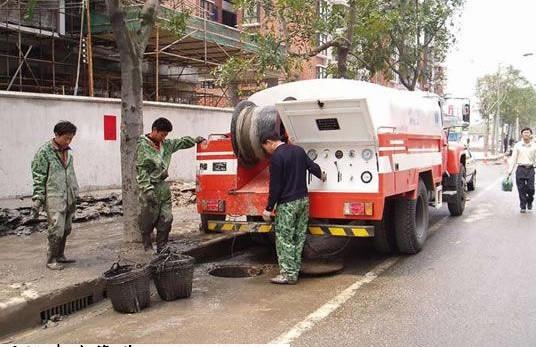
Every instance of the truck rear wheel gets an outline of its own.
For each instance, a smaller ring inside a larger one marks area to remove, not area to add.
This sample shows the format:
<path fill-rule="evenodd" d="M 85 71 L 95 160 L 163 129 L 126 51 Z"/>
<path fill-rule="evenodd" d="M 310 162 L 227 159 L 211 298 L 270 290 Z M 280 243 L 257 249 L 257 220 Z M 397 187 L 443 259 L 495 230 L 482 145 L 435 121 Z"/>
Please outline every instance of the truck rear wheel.
<path fill-rule="evenodd" d="M 428 203 L 428 193 L 425 185 L 423 181 L 419 179 L 417 200 L 407 199 L 401 199 L 395 200 L 395 231 L 396 243 L 400 252 L 407 254 L 416 254 L 421 250 L 426 240 L 428 233 L 429 216 Z"/>
<path fill-rule="evenodd" d="M 226 217 L 225 215 L 216 215 L 206 214 L 202 214 L 200 215 L 201 221 L 200 230 L 205 233 L 207 233 L 212 232 L 208 230 L 208 221 L 211 220 L 220 221 L 224 221 Z"/>
<path fill-rule="evenodd" d="M 375 250 L 380 253 L 385 254 L 389 254 L 393 253 L 397 251 L 396 240 L 393 224 L 394 213 L 394 205 L 392 200 L 386 200 L 386 206 L 385 204 L 382 220 L 374 223 L 374 237 L 373 242 Z"/>
<path fill-rule="evenodd" d="M 458 216 L 462 215 L 465 208 L 467 191 L 466 174 L 465 168 L 462 164 L 460 167 L 460 172 L 456 178 L 455 185 L 456 194 L 452 201 L 448 203 L 448 208 L 451 216 Z"/>

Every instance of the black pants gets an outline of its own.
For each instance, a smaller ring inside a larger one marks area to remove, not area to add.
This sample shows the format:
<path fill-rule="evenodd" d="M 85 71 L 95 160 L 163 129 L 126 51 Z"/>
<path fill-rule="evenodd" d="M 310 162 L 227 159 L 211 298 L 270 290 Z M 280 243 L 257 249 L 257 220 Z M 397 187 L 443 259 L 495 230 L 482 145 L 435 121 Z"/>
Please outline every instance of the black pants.
<path fill-rule="evenodd" d="M 519 195 L 520 203 L 520 208 L 524 210 L 527 206 L 527 204 L 532 204 L 534 199 L 535 187 L 535 175 L 534 168 L 530 167 L 518 166 L 516 173 L 516 183 Z"/>

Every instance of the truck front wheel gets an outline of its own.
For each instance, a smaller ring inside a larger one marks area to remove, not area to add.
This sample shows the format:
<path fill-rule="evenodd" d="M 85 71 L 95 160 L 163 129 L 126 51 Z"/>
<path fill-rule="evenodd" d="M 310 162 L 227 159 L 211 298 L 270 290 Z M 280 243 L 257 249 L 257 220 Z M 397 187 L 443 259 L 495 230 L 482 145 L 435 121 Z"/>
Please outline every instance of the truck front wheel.
<path fill-rule="evenodd" d="M 448 204 L 448 208 L 451 216 L 458 216 L 462 215 L 465 208 L 467 191 L 466 174 L 465 168 L 462 164 L 460 167 L 460 172 L 456 178 L 455 182 L 455 186 L 456 194 Z"/>
<path fill-rule="evenodd" d="M 428 235 L 429 214 L 428 205 L 428 194 L 427 189 L 423 181 L 419 179 L 417 199 L 401 199 L 395 200 L 395 229 L 396 243 L 400 252 L 407 254 L 417 254 L 422 248 Z"/>

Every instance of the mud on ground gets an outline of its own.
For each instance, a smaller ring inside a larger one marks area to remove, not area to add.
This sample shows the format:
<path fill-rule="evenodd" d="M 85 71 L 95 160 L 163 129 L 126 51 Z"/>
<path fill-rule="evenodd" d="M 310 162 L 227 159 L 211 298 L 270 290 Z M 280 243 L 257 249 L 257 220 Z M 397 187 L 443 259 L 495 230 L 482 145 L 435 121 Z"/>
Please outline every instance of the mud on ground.
<path fill-rule="evenodd" d="M 0 201 L 0 236 L 12 235 L 23 236 L 31 235 L 32 233 L 45 231 L 47 225 L 45 212 L 41 212 L 39 218 L 33 218 L 29 198 L 21 201 L 22 206 L 16 207 L 3 207 Z M 81 223 L 104 218 L 112 218 L 122 215 L 122 200 L 120 191 L 106 192 L 108 193 L 97 192 L 97 194 L 82 194 L 80 199 L 77 204 L 77 208 L 73 220 L 74 223 Z M 195 188 L 195 184 L 177 181 L 171 182 L 172 198 L 173 207 L 186 207 L 195 204 L 196 200 Z"/>

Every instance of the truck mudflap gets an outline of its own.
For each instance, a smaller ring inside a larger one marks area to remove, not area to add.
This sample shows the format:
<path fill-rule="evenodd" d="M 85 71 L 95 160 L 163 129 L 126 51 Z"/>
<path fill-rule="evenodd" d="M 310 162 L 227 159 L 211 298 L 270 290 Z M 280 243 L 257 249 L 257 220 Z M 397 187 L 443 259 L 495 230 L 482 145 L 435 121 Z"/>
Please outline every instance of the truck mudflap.
<path fill-rule="evenodd" d="M 374 237 L 374 226 L 362 225 L 344 225 L 322 224 L 310 224 L 306 233 L 317 236 L 323 236 L 325 235 L 341 237 L 358 237 L 367 238 Z M 274 232 L 274 223 L 268 223 L 242 222 L 228 221 L 216 221 L 208 220 L 208 232 L 240 232 L 263 233 Z"/>

